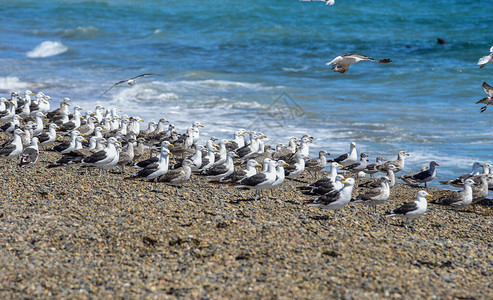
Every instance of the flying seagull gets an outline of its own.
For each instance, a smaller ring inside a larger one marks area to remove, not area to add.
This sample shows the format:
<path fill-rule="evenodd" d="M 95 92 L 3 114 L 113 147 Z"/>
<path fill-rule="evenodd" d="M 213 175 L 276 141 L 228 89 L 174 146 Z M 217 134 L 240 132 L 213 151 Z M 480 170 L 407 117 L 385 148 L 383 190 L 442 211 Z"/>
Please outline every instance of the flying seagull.
<path fill-rule="evenodd" d="M 129 79 L 122 80 L 114 84 L 108 89 L 103 93 L 99 96 L 102 96 L 112 89 L 114 87 L 121 84 L 126 83 L 131 86 L 134 85 L 136 80 L 143 77 L 150 76 L 161 76 L 163 75 L 148 73 L 144 73 L 146 74 L 141 74 L 137 76 L 133 77 Z"/>
<path fill-rule="evenodd" d="M 332 68 L 331 69 L 340 73 L 344 73 L 349 69 L 350 65 L 355 64 L 361 61 L 373 61 L 381 63 L 388 63 L 392 61 L 389 59 L 376 60 L 368 56 L 352 53 L 349 53 L 338 56 L 331 61 L 325 64 L 328 65 L 333 64 Z"/>
<path fill-rule="evenodd" d="M 479 59 L 477 65 L 480 65 L 480 69 L 481 68 L 485 67 L 488 62 L 493 62 L 493 45 L 490 49 L 490 54 L 482 57 Z"/>
<path fill-rule="evenodd" d="M 480 112 L 483 113 L 487 108 L 487 106 L 493 104 L 493 87 L 492 87 L 485 82 L 483 82 L 482 86 L 485 92 L 488 96 L 476 102 L 476 104 L 481 103 L 486 104 L 485 106 L 481 107 Z"/>

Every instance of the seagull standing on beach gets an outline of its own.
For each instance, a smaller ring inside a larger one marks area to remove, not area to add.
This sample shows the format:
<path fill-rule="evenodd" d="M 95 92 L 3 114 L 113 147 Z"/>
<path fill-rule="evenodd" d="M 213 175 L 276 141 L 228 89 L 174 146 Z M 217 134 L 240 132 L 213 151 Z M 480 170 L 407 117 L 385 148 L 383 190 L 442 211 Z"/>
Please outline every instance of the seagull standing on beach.
<path fill-rule="evenodd" d="M 493 45 L 490 49 L 490 54 L 482 57 L 479 59 L 477 65 L 480 65 L 480 68 L 486 67 L 487 63 L 493 63 Z"/>
<path fill-rule="evenodd" d="M 424 214 L 427 210 L 427 201 L 426 197 L 430 197 L 433 196 L 425 191 L 419 191 L 417 194 L 417 198 L 414 202 L 410 202 L 406 203 L 400 207 L 391 211 L 386 214 L 386 217 L 395 217 L 393 216 L 400 217 L 406 219 L 412 219 L 417 218 Z"/>
<path fill-rule="evenodd" d="M 485 106 L 481 107 L 480 112 L 482 113 L 487 109 L 488 105 L 489 105 L 493 104 L 493 87 L 492 87 L 485 82 L 483 82 L 482 86 L 485 92 L 488 96 L 476 102 L 476 104 L 483 103 L 481 104 L 486 104 Z"/>
<path fill-rule="evenodd" d="M 388 166 L 393 165 L 395 166 L 394 174 L 400 171 L 404 168 L 405 160 L 406 156 L 409 156 L 409 154 L 404 151 L 399 151 L 398 155 L 397 160 L 391 161 L 389 161 L 380 166 L 377 167 L 379 171 L 384 172 L 387 170 Z"/>
<path fill-rule="evenodd" d="M 343 154 L 338 157 L 334 159 L 329 161 L 330 162 L 336 162 L 344 167 L 348 166 L 356 162 L 357 158 L 356 145 L 356 143 L 352 142 L 350 144 L 350 149 L 348 153 Z"/>
<path fill-rule="evenodd" d="M 349 69 L 350 65 L 355 64 L 361 61 L 373 61 L 381 63 L 388 63 L 392 61 L 389 59 L 377 60 L 372 58 L 368 56 L 352 53 L 349 53 L 338 56 L 331 61 L 325 64 L 328 65 L 334 64 L 333 65 L 331 69 L 335 71 L 340 73 L 344 73 Z"/>
<path fill-rule="evenodd" d="M 346 206 L 350 202 L 355 181 L 353 178 L 343 179 L 342 183 L 344 184 L 343 188 L 339 190 L 335 190 L 326 194 L 316 198 L 316 199 L 305 202 L 306 206 L 311 206 L 318 207 L 323 209 L 338 210 Z"/>
<path fill-rule="evenodd" d="M 10 143 L 6 143 L 0 147 L 0 156 L 3 157 L 9 157 L 7 158 L 15 157 L 19 156 L 23 151 L 23 149 L 21 135 L 25 135 L 27 134 L 20 129 L 15 129 L 14 132 L 13 139 Z"/>
<path fill-rule="evenodd" d="M 434 179 L 436 175 L 436 167 L 441 165 L 434 161 L 429 162 L 429 168 L 426 170 L 419 172 L 400 176 L 399 178 L 408 184 L 414 186 L 418 186 L 422 183 L 426 184 L 425 185 L 425 188 L 427 188 L 427 182 L 428 182 Z"/>
<path fill-rule="evenodd" d="M 387 176 L 382 176 L 384 177 L 380 177 L 379 182 L 380 183 L 379 187 L 373 188 L 366 191 L 362 193 L 355 197 L 352 201 L 359 203 L 363 203 L 365 204 L 374 206 L 374 211 L 376 214 L 376 205 L 385 202 L 389 198 L 390 194 L 390 188 L 389 184 L 390 180 Z"/>
<path fill-rule="evenodd" d="M 161 75 L 149 73 L 144 73 L 146 74 L 141 74 L 134 77 L 128 79 L 122 80 L 114 84 L 108 89 L 103 93 L 99 96 L 102 96 L 112 89 L 114 87 L 121 84 L 126 83 L 131 86 L 134 85 L 136 80 L 147 76 L 161 76 Z"/>
<path fill-rule="evenodd" d="M 455 179 L 446 181 L 438 181 L 442 184 L 447 185 L 447 184 L 455 187 L 461 187 L 464 185 L 464 181 L 467 179 L 480 174 L 479 170 L 482 166 L 486 172 L 485 167 L 478 162 L 473 163 L 473 164 L 471 172 L 463 175 Z M 489 173 L 489 169 L 487 172 Z"/>
<path fill-rule="evenodd" d="M 472 203 L 473 197 L 473 192 L 472 187 L 476 183 L 471 179 L 466 179 L 464 183 L 464 189 L 460 191 L 453 191 L 451 194 L 442 196 L 434 201 L 433 203 L 448 206 L 454 209 L 461 209 L 466 207 Z"/>
<path fill-rule="evenodd" d="M 39 151 L 38 146 L 39 142 L 37 137 L 33 137 L 31 141 L 31 145 L 29 147 L 25 148 L 20 157 L 19 167 L 20 166 L 31 164 L 31 165 L 35 164 L 38 159 L 39 155 Z"/>

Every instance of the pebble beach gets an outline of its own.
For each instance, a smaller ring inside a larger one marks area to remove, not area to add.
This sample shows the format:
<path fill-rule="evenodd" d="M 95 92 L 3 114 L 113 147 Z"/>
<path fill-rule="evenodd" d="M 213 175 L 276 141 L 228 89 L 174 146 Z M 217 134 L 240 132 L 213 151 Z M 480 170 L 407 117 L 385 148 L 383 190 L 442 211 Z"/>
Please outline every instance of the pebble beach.
<path fill-rule="evenodd" d="M 144 181 L 126 181 L 117 169 L 100 178 L 95 169 L 91 173 L 77 167 L 46 169 L 47 164 L 59 158 L 60 154 L 42 151 L 37 164 L 22 168 L 17 167 L 14 160 L 2 160 L 3 170 L 0 209 L 0 298 L 92 298 L 229 299 L 236 298 L 331 299 L 491 299 L 493 295 L 493 268 L 492 201 L 485 200 L 458 213 L 429 203 L 428 213 L 406 226 L 401 226 L 401 220 L 383 217 L 384 212 L 415 199 L 418 188 L 396 183 L 387 204 L 378 206 L 378 214 L 374 215 L 371 207 L 352 203 L 337 213 L 303 205 L 308 198 L 294 188 L 312 180 L 311 176 L 300 177 L 298 181 L 287 181 L 270 195 L 254 201 L 252 191 L 239 191 L 232 187 L 213 184 L 198 176 L 193 176 L 192 181 L 177 189 L 163 184 L 154 185 Z M 427 188 L 434 198 L 448 191 Z"/>

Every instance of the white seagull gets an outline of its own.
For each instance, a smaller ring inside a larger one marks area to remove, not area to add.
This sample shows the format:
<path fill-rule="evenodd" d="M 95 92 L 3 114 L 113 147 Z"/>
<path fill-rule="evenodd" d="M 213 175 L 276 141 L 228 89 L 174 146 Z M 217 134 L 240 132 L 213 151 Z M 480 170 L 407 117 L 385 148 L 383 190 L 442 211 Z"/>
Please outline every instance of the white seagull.
<path fill-rule="evenodd" d="M 426 212 L 427 208 L 427 201 L 426 197 L 430 197 L 433 196 L 425 191 L 419 191 L 417 194 L 417 198 L 414 202 L 410 202 L 406 203 L 400 207 L 391 211 L 386 214 L 387 217 L 395 217 L 393 216 L 400 217 L 406 219 L 411 219 L 418 218 Z"/>
<path fill-rule="evenodd" d="M 349 53 L 338 56 L 331 61 L 325 64 L 328 65 L 334 64 L 333 65 L 331 69 L 335 71 L 340 73 L 344 73 L 349 69 L 350 65 L 355 64 L 361 61 L 373 61 L 381 63 L 388 63 L 392 61 L 389 59 L 376 60 L 368 56 L 352 53 Z"/>
<path fill-rule="evenodd" d="M 485 67 L 487 63 L 493 63 L 493 45 L 490 49 L 490 54 L 482 57 L 479 59 L 477 65 L 480 65 L 480 69 L 481 68 Z"/>

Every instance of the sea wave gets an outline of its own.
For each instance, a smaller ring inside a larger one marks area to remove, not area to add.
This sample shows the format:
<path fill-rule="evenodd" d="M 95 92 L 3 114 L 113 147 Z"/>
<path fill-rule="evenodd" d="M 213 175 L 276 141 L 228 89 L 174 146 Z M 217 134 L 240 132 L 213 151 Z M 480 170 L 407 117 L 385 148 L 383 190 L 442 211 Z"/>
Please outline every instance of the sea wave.
<path fill-rule="evenodd" d="M 64 30 L 60 35 L 60 36 L 70 38 L 75 38 L 73 37 L 82 38 L 91 38 L 96 36 L 101 33 L 101 30 L 95 27 L 91 26 L 83 27 L 85 26 L 77 26 L 79 27 Z"/>
<path fill-rule="evenodd" d="M 44 41 L 32 50 L 26 53 L 26 56 L 30 58 L 40 58 L 54 56 L 62 53 L 68 50 L 68 47 L 64 45 L 60 42 L 48 41 Z"/>
<path fill-rule="evenodd" d="M 20 91 L 21 90 L 29 88 L 32 88 L 33 85 L 30 83 L 21 81 L 18 77 L 13 77 L 9 76 L 7 77 L 0 77 L 0 89 L 9 92 L 15 91 L 19 93 Z"/>

